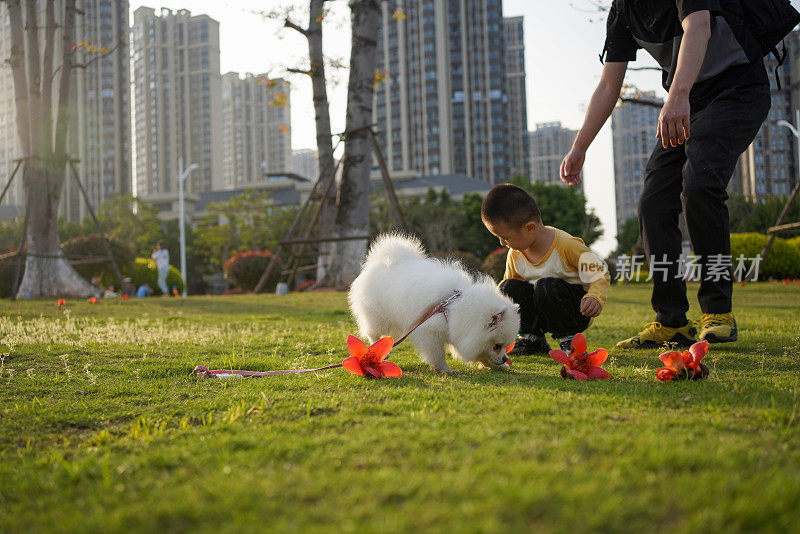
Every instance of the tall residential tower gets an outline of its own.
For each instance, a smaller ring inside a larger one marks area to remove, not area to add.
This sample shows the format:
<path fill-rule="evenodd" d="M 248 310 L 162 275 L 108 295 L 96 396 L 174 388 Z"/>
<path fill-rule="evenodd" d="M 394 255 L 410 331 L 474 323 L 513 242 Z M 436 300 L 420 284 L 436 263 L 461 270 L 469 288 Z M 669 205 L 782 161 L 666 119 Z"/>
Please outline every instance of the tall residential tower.
<path fill-rule="evenodd" d="M 523 16 L 504 18 L 506 87 L 508 97 L 507 114 L 509 150 L 509 165 L 511 175 L 530 176 L 529 148 L 527 127 L 526 82 L 524 51 L 524 41 Z"/>
<path fill-rule="evenodd" d="M 640 96 L 641 103 L 631 103 L 627 102 L 617 106 L 612 113 L 612 132 L 617 228 L 618 234 L 626 221 L 631 218 L 638 217 L 638 202 L 642 189 L 646 164 L 656 144 L 657 121 L 663 101 L 653 92 L 646 92 Z"/>
<path fill-rule="evenodd" d="M 268 173 L 285 173 L 293 170 L 291 146 L 289 83 L 282 79 L 270 79 L 264 74 L 260 75 L 246 74 L 242 79 L 237 72 L 229 72 L 222 76 L 222 109 L 223 165 L 224 187 L 228 189 L 236 189 L 266 182 Z"/>
<path fill-rule="evenodd" d="M 190 11 L 183 9 L 174 12 L 164 7 L 158 16 L 153 8 L 141 7 L 134 12 L 132 47 L 133 52 L 135 185 L 137 196 L 156 205 L 163 212 L 175 212 L 178 188 L 177 177 L 180 157 L 185 165 L 197 164 L 200 168 L 190 174 L 186 182 L 186 189 L 189 195 L 224 188 L 223 167 L 222 119 L 219 37 L 219 23 L 205 15 L 192 16 Z"/>
<path fill-rule="evenodd" d="M 501 0 L 399 0 L 393 4 L 382 3 L 381 25 L 378 38 L 378 71 L 385 80 L 377 84 L 374 107 L 380 143 L 391 171 L 416 175 L 465 174 L 491 184 L 505 181 L 510 177 L 507 109 L 509 104 L 506 89 L 504 31 Z"/>
<path fill-rule="evenodd" d="M 95 210 L 104 201 L 114 196 L 131 193 L 130 74 L 128 54 L 129 50 L 129 2 L 125 0 L 84 0 L 77 15 L 74 56 L 76 62 L 86 66 L 73 69 L 71 89 L 75 109 L 68 127 L 67 142 L 69 155 L 77 160 L 78 175 Z M 16 122 L 16 109 L 11 68 L 0 68 L 0 183 L 4 185 L 15 165 L 14 160 L 21 157 Z M 68 220 L 77 221 L 88 215 L 87 207 L 77 186 L 70 176 L 65 183 L 60 212 Z M 8 15 L 5 3 L 0 3 L 0 62 L 9 58 L 11 46 Z M 16 177 L 3 204 L 24 206 L 21 172 Z M 55 15 L 57 25 L 63 20 L 64 1 L 55 0 Z M 57 57 L 61 49 L 61 36 L 57 31 L 54 52 Z M 44 25 L 44 8 L 39 11 L 40 24 Z M 45 39 L 42 31 L 39 39 Z"/>

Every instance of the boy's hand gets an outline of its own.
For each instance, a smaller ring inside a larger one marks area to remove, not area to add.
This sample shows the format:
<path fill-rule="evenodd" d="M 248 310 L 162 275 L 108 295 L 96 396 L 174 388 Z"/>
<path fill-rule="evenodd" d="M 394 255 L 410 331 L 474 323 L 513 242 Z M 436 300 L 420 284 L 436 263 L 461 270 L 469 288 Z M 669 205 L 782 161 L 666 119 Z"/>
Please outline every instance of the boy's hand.
<path fill-rule="evenodd" d="M 582 299 L 580 309 L 581 313 L 585 316 L 592 317 L 596 317 L 602 312 L 602 307 L 599 301 L 593 297 L 587 296 Z"/>

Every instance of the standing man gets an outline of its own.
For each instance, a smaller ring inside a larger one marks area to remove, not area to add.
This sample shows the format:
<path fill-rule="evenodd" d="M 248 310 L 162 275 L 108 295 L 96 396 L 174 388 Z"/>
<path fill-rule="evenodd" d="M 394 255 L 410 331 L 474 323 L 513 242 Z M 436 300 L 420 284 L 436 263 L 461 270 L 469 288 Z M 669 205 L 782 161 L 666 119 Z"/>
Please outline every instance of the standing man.
<path fill-rule="evenodd" d="M 665 267 L 666 274 L 653 276 L 652 306 L 657 316 L 636 335 L 617 344 L 621 348 L 647 348 L 670 342 L 686 345 L 694 341 L 697 330 L 685 315 L 689 308 L 684 281 L 679 272 L 681 237 L 678 225 L 679 214 L 683 209 L 692 246 L 702 272 L 698 298 L 702 312 L 700 338 L 711 342 L 731 342 L 737 340 L 737 327 L 732 311 L 732 281 L 730 273 L 730 239 L 726 189 L 738 159 L 756 135 L 770 108 L 769 82 L 758 43 L 743 23 L 739 0 L 614 0 L 608 14 L 605 48 L 606 60 L 600 82 L 592 97 L 583 126 L 561 165 L 561 178 L 565 183 L 577 186 L 586 151 L 617 103 L 628 62 L 635 60 L 637 49 L 643 48 L 654 57 L 663 70 L 663 85 L 669 94 L 658 118 L 657 135 L 658 141 L 647 164 L 639 207 L 639 222 L 648 262 Z"/>
<path fill-rule="evenodd" d="M 164 240 L 157 242 L 157 249 L 152 253 L 151 258 L 155 260 L 158 272 L 158 285 L 161 291 L 162 296 L 166 298 L 169 294 L 167 283 L 167 277 L 169 270 L 169 253 L 165 246 Z"/>

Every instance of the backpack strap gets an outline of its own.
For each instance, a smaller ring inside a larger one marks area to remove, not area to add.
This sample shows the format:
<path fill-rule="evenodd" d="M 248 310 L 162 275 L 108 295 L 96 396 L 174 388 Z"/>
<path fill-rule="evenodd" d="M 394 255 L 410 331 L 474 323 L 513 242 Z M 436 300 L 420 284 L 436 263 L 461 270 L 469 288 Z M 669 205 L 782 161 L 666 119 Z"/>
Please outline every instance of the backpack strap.
<path fill-rule="evenodd" d="M 776 44 L 769 53 L 776 59 L 777 63 L 774 72 L 776 83 L 777 90 L 780 91 L 781 89 L 781 84 L 780 80 L 779 69 L 785 61 L 787 54 L 786 46 L 783 40 L 781 41 L 782 53 L 777 49 L 779 48 Z"/>
<path fill-rule="evenodd" d="M 604 47 L 599 55 L 599 57 L 600 63 L 604 65 L 605 62 L 604 59 L 608 48 L 607 39 L 605 43 L 604 42 Z"/>

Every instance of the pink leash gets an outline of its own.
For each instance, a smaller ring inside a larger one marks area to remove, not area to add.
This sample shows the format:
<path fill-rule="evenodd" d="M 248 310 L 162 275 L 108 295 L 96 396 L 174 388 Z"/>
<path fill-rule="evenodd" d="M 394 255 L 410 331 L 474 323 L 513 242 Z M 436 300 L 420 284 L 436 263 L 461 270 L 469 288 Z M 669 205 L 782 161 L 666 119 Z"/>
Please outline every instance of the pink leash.
<path fill-rule="evenodd" d="M 210 370 L 203 366 L 196 366 L 191 373 L 197 378 L 226 378 L 259 376 L 268 376 L 284 374 L 297 374 L 320 371 L 340 367 L 342 367 L 343 363 L 339 363 L 318 368 L 310 369 L 299 369 L 277 370 L 261 372 L 241 370 Z M 453 294 L 438 304 L 407 333 L 397 341 L 393 343 L 393 348 L 397 346 L 409 336 L 412 332 L 437 313 L 442 313 L 448 321 L 447 308 L 453 300 L 458 298 L 463 294 L 458 290 L 454 290 Z"/>

